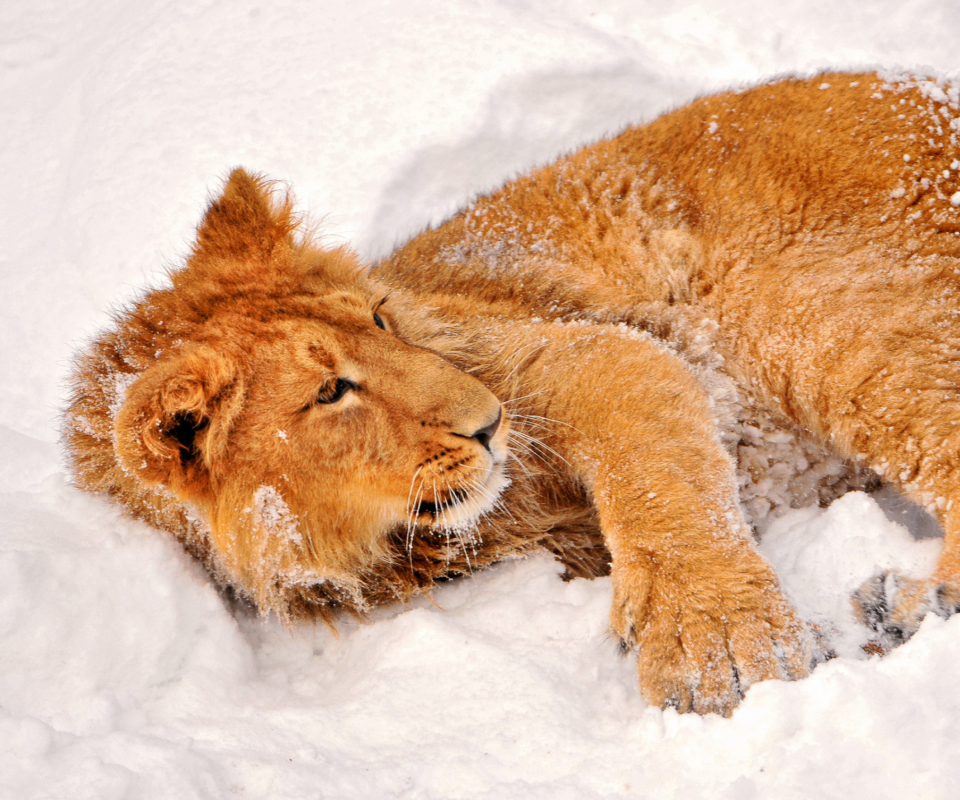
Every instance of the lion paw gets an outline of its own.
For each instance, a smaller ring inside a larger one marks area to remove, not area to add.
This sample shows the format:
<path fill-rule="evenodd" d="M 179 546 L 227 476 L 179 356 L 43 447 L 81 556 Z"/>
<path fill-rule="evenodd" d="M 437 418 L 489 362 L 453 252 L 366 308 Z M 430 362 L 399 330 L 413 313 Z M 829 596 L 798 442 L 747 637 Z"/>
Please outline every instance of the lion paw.
<path fill-rule="evenodd" d="M 852 597 L 855 616 L 864 624 L 876 632 L 877 636 L 864 648 L 869 652 L 885 653 L 906 641 L 915 633 L 926 614 L 931 612 L 945 618 L 960 611 L 960 583 L 913 579 L 893 571 L 885 571 L 874 576 L 864 582 Z"/>
<path fill-rule="evenodd" d="M 701 581 L 646 581 L 629 589 L 615 576 L 615 599 L 611 621 L 624 649 L 636 649 L 641 693 L 648 702 L 664 707 L 671 706 L 681 712 L 714 713 L 729 716 L 751 684 L 768 679 L 796 679 L 807 675 L 811 667 L 814 647 L 813 637 L 770 579 L 751 584 L 751 576 L 724 586 L 703 586 Z"/>

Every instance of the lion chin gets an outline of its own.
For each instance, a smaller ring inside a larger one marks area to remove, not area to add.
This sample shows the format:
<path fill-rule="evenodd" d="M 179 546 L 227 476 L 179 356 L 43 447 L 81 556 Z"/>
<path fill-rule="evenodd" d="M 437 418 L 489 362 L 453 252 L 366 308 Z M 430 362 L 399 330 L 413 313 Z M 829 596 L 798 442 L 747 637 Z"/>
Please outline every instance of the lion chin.
<path fill-rule="evenodd" d="M 426 525 L 435 530 L 446 533 L 475 530 L 483 516 L 493 510 L 499 502 L 500 496 L 510 484 L 504 464 L 506 457 L 506 450 L 500 455 L 500 460 L 495 462 L 481 483 L 469 490 L 451 490 L 447 501 L 438 502 L 422 501 L 418 503 L 412 515 L 413 522 Z"/>
<path fill-rule="evenodd" d="M 417 236 L 375 265 L 362 265 L 349 249 L 324 247 L 298 228 L 291 201 L 242 169 L 235 170 L 199 225 L 194 248 L 168 288 L 150 291 L 78 357 L 63 438 L 77 486 L 115 499 L 134 515 L 174 535 L 234 595 L 287 621 L 365 614 L 376 606 L 429 592 L 439 581 L 539 549 L 555 553 L 571 576 L 611 575 L 611 628 L 624 649 L 635 653 L 640 690 L 648 702 L 685 711 L 731 713 L 753 682 L 804 677 L 818 656 L 816 642 L 755 546 L 753 533 L 790 507 L 829 502 L 847 490 L 889 482 L 935 514 L 946 532 L 943 553 L 932 576 L 877 575 L 856 594 L 856 608 L 881 650 L 911 636 L 928 612 L 946 616 L 960 609 L 960 365 L 956 321 L 960 308 L 960 95 L 955 85 L 911 76 L 828 74 L 705 98 L 520 177 Z"/>

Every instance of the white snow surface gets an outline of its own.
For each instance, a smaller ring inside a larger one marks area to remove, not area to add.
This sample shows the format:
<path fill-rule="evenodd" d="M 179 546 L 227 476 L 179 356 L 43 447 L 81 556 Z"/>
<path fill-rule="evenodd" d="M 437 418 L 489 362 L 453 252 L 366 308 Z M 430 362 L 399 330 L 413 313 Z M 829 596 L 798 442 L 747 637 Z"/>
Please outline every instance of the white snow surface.
<path fill-rule="evenodd" d="M 332 242 L 349 241 L 370 258 L 519 171 L 700 95 L 788 73 L 879 66 L 956 76 L 960 7 L 954 0 L 748 0 L 663 3 L 656 0 L 456 0 L 316 2 L 221 0 L 8 0 L 0 6 L 0 170 L 5 186 L 0 206 L 0 798 L 602 798 L 956 798 L 960 792 L 960 619 L 928 618 L 915 638 L 883 659 L 866 658 L 846 600 L 851 588 L 879 568 L 925 571 L 940 546 L 889 521 L 870 496 L 850 494 L 828 509 L 792 512 L 772 526 L 762 545 L 798 606 L 840 653 L 803 682 L 756 684 L 732 718 L 681 716 L 644 705 L 629 660 L 619 658 L 607 630 L 609 580 L 561 582 L 558 566 L 545 556 L 506 564 L 437 590 L 434 601 L 382 611 L 371 624 L 285 628 L 230 607 L 174 541 L 69 486 L 56 443 L 72 351 L 109 322 L 109 310 L 160 284 L 187 249 L 203 208 L 230 168 L 240 164 L 289 182 Z"/>

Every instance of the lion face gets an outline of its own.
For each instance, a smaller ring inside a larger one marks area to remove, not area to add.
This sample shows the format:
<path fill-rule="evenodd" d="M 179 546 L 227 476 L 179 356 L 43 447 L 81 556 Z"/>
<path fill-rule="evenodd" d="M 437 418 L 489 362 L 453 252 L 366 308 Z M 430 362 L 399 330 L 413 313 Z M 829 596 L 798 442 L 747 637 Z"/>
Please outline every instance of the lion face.
<path fill-rule="evenodd" d="M 368 298 L 340 292 L 316 301 L 315 317 L 277 323 L 271 336 L 256 348 L 244 405 L 233 426 L 235 432 L 221 457 L 223 485 L 231 486 L 243 472 L 244 492 L 254 485 L 274 487 L 310 532 L 313 551 L 329 551 L 324 560 L 328 568 L 340 560 L 330 549 L 375 549 L 383 533 L 399 525 L 416 524 L 450 528 L 468 525 L 491 506 L 504 484 L 507 426 L 501 424 L 500 402 L 476 379 L 457 370 L 436 353 L 403 342 L 386 327 L 387 312 L 374 313 Z M 236 517 L 237 505 L 220 501 L 218 512 L 223 518 Z"/>
<path fill-rule="evenodd" d="M 215 203 L 200 231 L 200 244 L 169 300 L 192 303 L 191 308 L 165 309 L 162 297 L 153 299 L 158 319 L 199 318 L 191 331 L 171 331 L 171 353 L 143 372 L 128 390 L 116 421 L 116 446 L 122 465 L 145 482 L 162 484 L 199 509 L 209 521 L 211 542 L 227 577 L 250 591 L 259 603 L 271 604 L 262 593 L 278 582 L 348 581 L 370 560 L 389 557 L 388 540 L 398 526 L 455 529 L 471 525 L 494 504 L 505 484 L 508 426 L 496 397 L 477 379 L 460 371 L 441 356 L 398 336 L 399 308 L 393 309 L 382 288 L 363 276 L 352 256 L 295 245 L 286 233 L 255 258 L 236 239 L 247 234 L 249 210 L 233 210 L 231 225 L 217 224 Z M 229 185 L 220 206 L 227 204 L 232 191 L 260 192 L 259 203 L 268 203 L 260 186 L 244 176 L 251 185 Z M 214 239 L 220 244 L 212 251 L 202 245 Z"/>

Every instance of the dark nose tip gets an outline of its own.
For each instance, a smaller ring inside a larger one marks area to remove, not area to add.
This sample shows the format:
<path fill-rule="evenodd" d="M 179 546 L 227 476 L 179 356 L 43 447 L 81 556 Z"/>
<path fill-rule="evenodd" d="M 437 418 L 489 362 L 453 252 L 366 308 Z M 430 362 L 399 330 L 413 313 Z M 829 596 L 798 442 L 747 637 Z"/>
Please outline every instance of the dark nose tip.
<path fill-rule="evenodd" d="M 490 450 L 490 442 L 497 431 L 501 422 L 502 414 L 502 409 L 498 407 L 497 415 L 493 422 L 478 430 L 472 435 L 485 449 Z"/>

